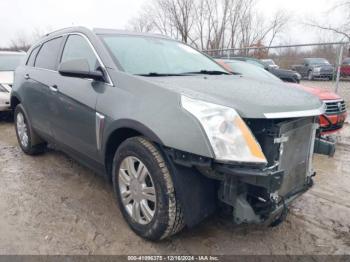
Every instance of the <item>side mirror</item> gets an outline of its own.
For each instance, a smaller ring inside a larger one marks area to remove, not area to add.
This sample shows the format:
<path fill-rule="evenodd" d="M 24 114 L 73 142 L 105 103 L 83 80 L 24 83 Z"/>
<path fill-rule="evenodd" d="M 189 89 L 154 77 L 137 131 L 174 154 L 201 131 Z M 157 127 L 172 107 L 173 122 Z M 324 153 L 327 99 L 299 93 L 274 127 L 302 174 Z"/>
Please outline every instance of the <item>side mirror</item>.
<path fill-rule="evenodd" d="M 89 62 L 85 59 L 74 59 L 76 60 L 71 60 L 64 62 L 59 65 L 58 72 L 63 76 L 73 77 L 84 78 L 88 78 L 93 79 L 99 81 L 104 81 L 105 79 L 103 73 L 100 71 L 90 71 Z"/>

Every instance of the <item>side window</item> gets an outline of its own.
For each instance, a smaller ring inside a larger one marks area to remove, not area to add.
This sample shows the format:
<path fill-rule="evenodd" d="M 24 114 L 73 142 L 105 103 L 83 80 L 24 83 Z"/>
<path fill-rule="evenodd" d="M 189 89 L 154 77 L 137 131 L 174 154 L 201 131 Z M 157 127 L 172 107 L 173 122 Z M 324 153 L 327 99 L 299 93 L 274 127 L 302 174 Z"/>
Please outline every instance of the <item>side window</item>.
<path fill-rule="evenodd" d="M 86 59 L 88 62 L 91 71 L 93 71 L 97 69 L 99 65 L 97 58 L 91 47 L 87 41 L 86 39 L 79 35 L 70 35 L 68 38 L 63 51 L 61 62 L 65 62 L 71 60 L 82 59 Z"/>
<path fill-rule="evenodd" d="M 48 41 L 43 44 L 36 58 L 35 63 L 35 67 L 53 70 L 56 70 L 56 63 L 57 59 L 60 49 L 62 37 L 59 37 Z"/>
<path fill-rule="evenodd" d="M 39 50 L 39 46 L 35 48 L 34 48 L 31 53 L 27 61 L 26 65 L 32 67 L 34 67 L 35 59 Z"/>

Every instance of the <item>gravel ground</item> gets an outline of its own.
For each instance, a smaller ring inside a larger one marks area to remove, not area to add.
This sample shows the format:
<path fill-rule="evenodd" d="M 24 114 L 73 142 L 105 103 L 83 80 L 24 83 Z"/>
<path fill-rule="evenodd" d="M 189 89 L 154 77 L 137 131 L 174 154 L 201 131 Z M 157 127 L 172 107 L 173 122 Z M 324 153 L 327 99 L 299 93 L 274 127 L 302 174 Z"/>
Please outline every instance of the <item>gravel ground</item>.
<path fill-rule="evenodd" d="M 317 174 L 315 187 L 296 201 L 293 205 L 287 221 L 277 228 L 266 228 L 258 226 L 234 226 L 226 219 L 215 216 L 208 219 L 194 229 L 187 229 L 171 239 L 158 243 L 153 243 L 142 240 L 130 231 L 115 203 L 111 186 L 102 178 L 97 176 L 60 152 L 52 150 L 41 156 L 31 157 L 24 155 L 18 147 L 12 122 L 0 122 L 0 254 L 67 254 L 71 255 L 88 254 L 244 254 L 350 254 L 350 125 L 347 125 L 341 134 L 339 145 L 334 159 L 315 155 L 314 163 Z"/>

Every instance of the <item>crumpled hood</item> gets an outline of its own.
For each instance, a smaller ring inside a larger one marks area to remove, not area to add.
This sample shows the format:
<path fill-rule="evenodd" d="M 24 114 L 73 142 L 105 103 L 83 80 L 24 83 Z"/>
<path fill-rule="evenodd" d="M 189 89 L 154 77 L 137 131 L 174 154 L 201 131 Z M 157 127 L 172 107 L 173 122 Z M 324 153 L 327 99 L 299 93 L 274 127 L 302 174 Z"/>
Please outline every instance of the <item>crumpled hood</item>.
<path fill-rule="evenodd" d="M 0 71 L 0 83 L 3 84 L 8 84 L 12 85 L 14 80 L 14 72 L 12 71 Z"/>
<path fill-rule="evenodd" d="M 270 82 L 257 81 L 253 79 L 241 76 L 223 75 L 218 76 L 196 76 L 162 77 L 147 78 L 147 81 L 162 87 L 193 98 L 234 108 L 243 118 L 265 118 L 267 113 L 282 113 L 309 110 L 316 110 L 322 108 L 322 103 L 317 97 L 296 88 L 292 88 L 288 85 L 283 83 L 279 84 Z"/>

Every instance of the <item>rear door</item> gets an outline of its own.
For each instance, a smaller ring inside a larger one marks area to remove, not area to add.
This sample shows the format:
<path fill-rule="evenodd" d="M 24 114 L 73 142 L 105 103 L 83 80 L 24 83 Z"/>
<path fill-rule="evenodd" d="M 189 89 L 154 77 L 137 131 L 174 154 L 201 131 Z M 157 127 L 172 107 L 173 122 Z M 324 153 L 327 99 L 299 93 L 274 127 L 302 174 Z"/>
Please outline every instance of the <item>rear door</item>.
<path fill-rule="evenodd" d="M 80 157 L 87 157 L 90 159 L 96 159 L 97 155 L 96 120 L 96 113 L 95 109 L 98 92 L 105 87 L 105 83 L 82 78 L 70 77 L 59 75 L 56 82 L 55 103 L 53 110 L 53 127 L 55 140 L 65 147 L 81 154 Z M 61 57 L 60 62 L 65 62 L 70 60 L 85 59 L 88 61 L 91 71 L 95 70 L 99 67 L 99 63 L 92 46 L 89 41 L 85 36 L 78 34 L 71 34 L 66 39 Z"/>
<path fill-rule="evenodd" d="M 50 89 L 54 84 L 58 74 L 57 70 L 58 58 L 62 45 L 63 37 L 57 37 L 46 42 L 39 46 L 34 48 L 28 60 L 23 72 L 23 77 L 25 78 L 22 90 L 26 99 L 22 101 L 25 108 L 29 115 L 33 127 L 42 135 L 48 137 L 52 137 L 51 120 L 52 115 L 50 113 L 50 99 L 51 93 Z"/>

